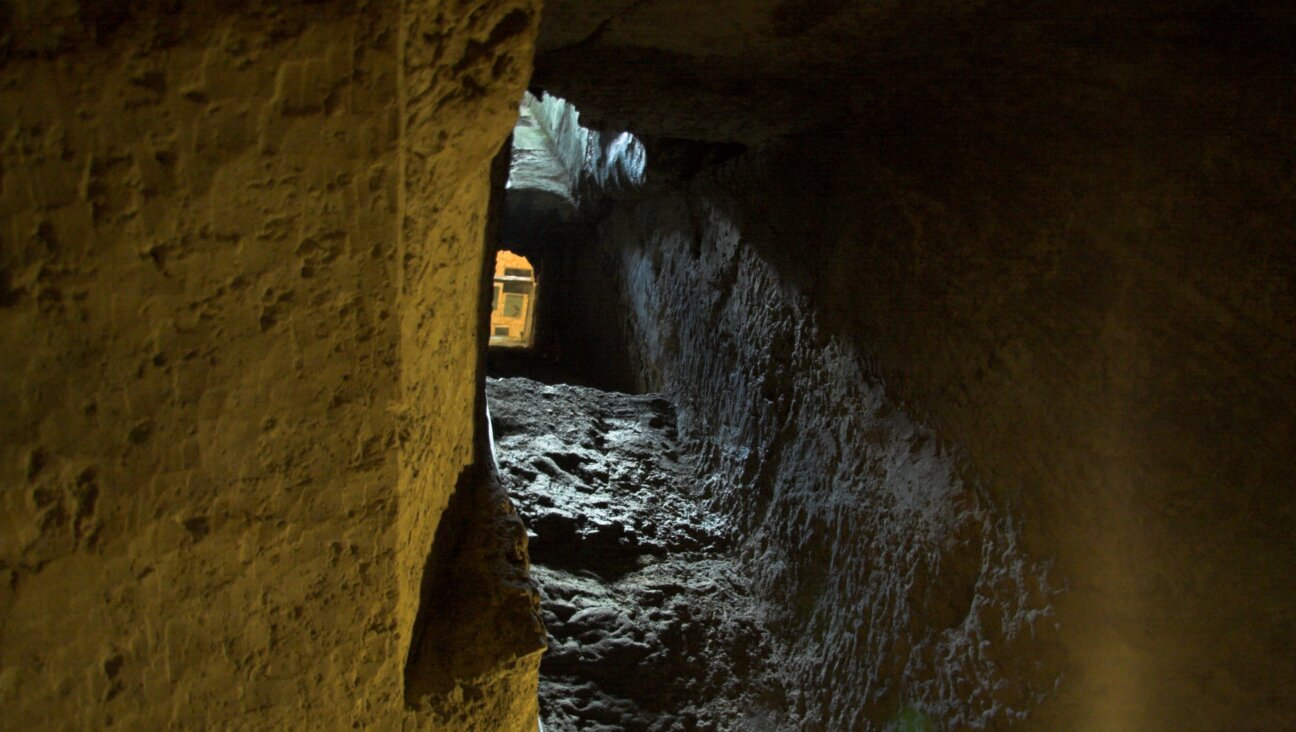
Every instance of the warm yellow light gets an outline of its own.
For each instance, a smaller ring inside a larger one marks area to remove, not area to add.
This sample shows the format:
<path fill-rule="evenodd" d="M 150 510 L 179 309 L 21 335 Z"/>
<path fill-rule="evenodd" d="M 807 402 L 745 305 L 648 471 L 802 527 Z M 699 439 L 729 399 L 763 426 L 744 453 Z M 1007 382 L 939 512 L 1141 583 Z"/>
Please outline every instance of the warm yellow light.
<path fill-rule="evenodd" d="M 533 266 L 526 258 L 506 250 L 500 250 L 496 256 L 492 300 L 490 346 L 519 347 L 530 347 L 533 341 L 535 304 L 538 292 L 538 283 Z"/>

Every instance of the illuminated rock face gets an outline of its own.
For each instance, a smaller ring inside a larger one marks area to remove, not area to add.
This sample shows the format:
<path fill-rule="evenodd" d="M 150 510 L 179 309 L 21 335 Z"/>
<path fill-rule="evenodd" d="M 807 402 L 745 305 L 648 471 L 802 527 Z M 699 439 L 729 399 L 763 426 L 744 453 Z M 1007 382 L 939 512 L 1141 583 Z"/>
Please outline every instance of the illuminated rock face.
<path fill-rule="evenodd" d="M 14 2 L 0 10 L 0 176 L 0 486 L 0 719 L 16 729 L 351 729 L 535 729 L 535 674 L 541 643 L 524 564 L 511 563 L 508 513 L 480 518 L 481 536 L 461 539 L 481 564 L 477 614 L 453 635 L 476 644 L 445 673 L 406 663 L 414 627 L 439 627 L 422 585 L 442 513 L 473 455 L 479 311 L 491 159 L 508 135 L 528 71 L 538 8 L 530 2 L 481 2 L 470 18 L 436 3 L 267 3 L 139 4 Z M 419 684 L 437 688 L 429 713 L 415 712 Z M 516 634 L 479 633 L 505 615 L 516 621 Z"/>
<path fill-rule="evenodd" d="M 1061 590 L 1045 557 L 1031 556 L 1022 548 L 1015 516 L 997 507 L 972 473 L 965 477 L 939 435 L 896 403 L 858 349 L 818 317 L 809 298 L 787 288 L 725 209 L 723 190 L 698 183 L 688 195 L 659 196 L 620 206 L 600 224 L 599 243 L 617 267 L 631 343 L 652 389 L 664 389 L 681 405 L 680 430 L 699 463 L 711 509 L 724 518 L 771 633 L 771 654 L 788 708 L 747 707 L 747 719 L 758 729 L 760 720 L 785 716 L 778 729 L 877 730 L 911 712 L 956 730 L 994 728 L 1023 720 L 1049 695 L 1060 671 L 1045 660 L 1056 639 L 1055 602 Z"/>

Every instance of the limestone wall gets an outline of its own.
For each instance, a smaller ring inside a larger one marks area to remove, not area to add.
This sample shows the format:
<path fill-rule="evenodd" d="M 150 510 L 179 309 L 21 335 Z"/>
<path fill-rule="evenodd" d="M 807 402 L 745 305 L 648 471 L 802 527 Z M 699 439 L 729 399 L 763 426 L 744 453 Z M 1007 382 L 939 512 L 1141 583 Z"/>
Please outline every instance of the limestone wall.
<path fill-rule="evenodd" d="M 21 729 L 308 729 L 442 727 L 447 723 L 407 712 L 403 671 L 438 519 L 472 453 L 478 306 L 490 161 L 508 134 L 528 68 L 535 6 L 500 1 L 467 8 L 340 1 L 320 3 L 171 4 L 9 2 L 0 15 L 0 414 L 0 719 Z M 459 729 L 528 729 L 534 718 L 534 657 L 532 647 L 478 649 L 492 663 L 516 666 L 509 698 L 460 709 Z"/>

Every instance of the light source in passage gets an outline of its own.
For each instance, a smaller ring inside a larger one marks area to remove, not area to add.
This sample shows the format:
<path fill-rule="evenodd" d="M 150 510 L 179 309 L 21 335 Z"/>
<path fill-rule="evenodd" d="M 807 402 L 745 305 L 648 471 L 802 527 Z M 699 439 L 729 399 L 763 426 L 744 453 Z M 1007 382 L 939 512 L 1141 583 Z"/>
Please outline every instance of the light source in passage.
<path fill-rule="evenodd" d="M 538 283 L 534 268 L 526 258 L 507 250 L 499 250 L 496 255 L 493 288 L 489 344 L 494 346 L 527 348 L 532 345 L 534 334 L 534 315 L 538 289 Z"/>

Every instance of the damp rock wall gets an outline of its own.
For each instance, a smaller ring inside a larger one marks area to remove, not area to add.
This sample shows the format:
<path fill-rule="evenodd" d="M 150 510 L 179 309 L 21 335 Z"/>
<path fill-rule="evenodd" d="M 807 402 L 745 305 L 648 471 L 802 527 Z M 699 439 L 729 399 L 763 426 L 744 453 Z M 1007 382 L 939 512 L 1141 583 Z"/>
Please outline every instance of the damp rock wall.
<path fill-rule="evenodd" d="M 1048 73 L 1009 85 L 968 73 L 972 96 L 935 82 L 849 120 L 761 147 L 675 191 L 624 201 L 600 225 L 601 266 L 623 308 L 624 330 L 645 387 L 669 393 L 681 403 L 681 426 L 734 480 L 713 488 L 782 627 L 802 695 L 795 703 L 804 729 L 875 729 L 926 714 L 941 728 L 1106 729 L 1271 729 L 1286 726 L 1296 691 L 1291 619 L 1296 600 L 1291 584 L 1296 377 L 1293 141 L 1280 90 L 1292 77 L 1265 43 L 1201 47 L 1139 46 L 1100 62 L 1074 49 L 1054 56 Z"/>
<path fill-rule="evenodd" d="M 6 727 L 26 729 L 272 729 L 325 728 L 534 729 L 537 643 L 486 638 L 474 651 L 487 662 L 445 695 L 407 701 L 404 669 L 439 520 L 473 454 L 478 309 L 491 159 L 507 136 L 527 74 L 536 8 L 530 3 L 482 2 L 470 12 L 428 3 L 338 3 L 7 3 L 0 11 L 0 520 L 0 715 Z M 534 617 L 532 588 L 490 589 L 499 577 L 483 571 L 482 603 L 513 602 Z M 483 563 L 516 549 L 515 537 L 502 536 Z"/>
<path fill-rule="evenodd" d="M 790 288 L 756 252 L 732 217 L 732 202 L 719 186 L 620 206 L 600 225 L 599 242 L 618 264 L 627 329 L 648 388 L 665 388 L 680 405 L 681 430 L 701 459 L 707 499 L 728 526 L 778 649 L 772 654 L 787 696 L 768 709 L 752 709 L 750 723 L 781 716 L 791 728 L 807 730 L 880 729 L 917 715 L 953 729 L 987 728 L 1019 720 L 1053 687 L 1057 671 L 1039 662 L 1040 649 L 1053 632 L 1052 599 L 1057 590 L 1046 564 L 1022 553 L 1013 520 L 959 475 L 957 462 L 931 430 L 896 406 L 857 350 L 819 322 L 807 299 Z"/>

